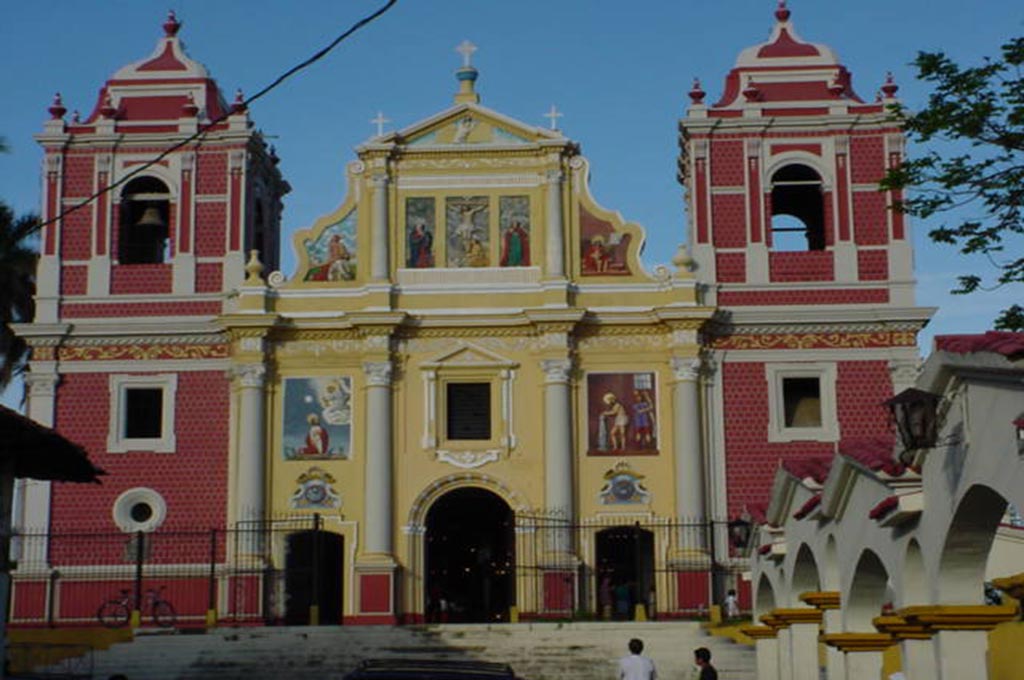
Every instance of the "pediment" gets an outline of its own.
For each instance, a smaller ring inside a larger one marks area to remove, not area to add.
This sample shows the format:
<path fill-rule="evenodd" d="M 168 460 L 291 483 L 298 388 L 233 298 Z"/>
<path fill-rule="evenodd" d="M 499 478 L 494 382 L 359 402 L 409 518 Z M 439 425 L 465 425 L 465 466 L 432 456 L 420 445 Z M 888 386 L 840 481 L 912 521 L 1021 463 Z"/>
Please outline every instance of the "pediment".
<path fill-rule="evenodd" d="M 461 342 L 454 348 L 436 356 L 422 364 L 423 369 L 458 368 L 514 368 L 519 365 L 514 361 L 471 343 Z"/>
<path fill-rule="evenodd" d="M 566 141 L 560 133 L 524 123 L 477 104 L 464 103 L 454 106 L 431 117 L 413 124 L 401 130 L 371 141 L 372 144 L 399 144 L 411 149 L 430 148 L 454 149 L 488 147 L 532 146 L 551 141 Z"/>

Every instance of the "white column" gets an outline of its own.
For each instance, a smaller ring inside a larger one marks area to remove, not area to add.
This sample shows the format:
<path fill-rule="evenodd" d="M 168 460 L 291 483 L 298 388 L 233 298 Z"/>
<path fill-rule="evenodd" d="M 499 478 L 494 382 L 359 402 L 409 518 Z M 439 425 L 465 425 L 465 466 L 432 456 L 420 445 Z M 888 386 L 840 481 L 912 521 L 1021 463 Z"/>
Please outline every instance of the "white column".
<path fill-rule="evenodd" d="M 792 654 L 792 634 L 789 626 L 782 626 L 777 629 L 778 651 L 778 672 L 780 680 L 791 680 L 793 677 L 793 664 L 794 660 Z"/>
<path fill-rule="evenodd" d="M 265 469 L 266 465 L 265 442 L 265 410 L 264 387 L 266 368 L 262 363 L 236 365 L 234 372 L 239 387 L 238 430 L 237 517 L 256 533 L 258 526 L 253 523 L 265 520 Z M 248 543 L 248 548 L 256 550 L 260 543 L 257 539 Z"/>
<path fill-rule="evenodd" d="M 989 630 L 971 630 L 967 629 L 947 630 L 939 629 L 933 636 L 933 648 L 939 671 L 935 677 L 948 680 L 986 677 L 986 672 Z"/>
<path fill-rule="evenodd" d="M 792 672 L 791 677 L 795 680 L 819 680 L 820 675 L 819 664 L 818 643 L 819 623 L 795 622 L 790 625 L 790 631 L 792 650 Z"/>
<path fill-rule="evenodd" d="M 571 415 L 571 405 L 569 385 L 571 362 L 567 359 L 543 360 L 542 367 L 545 374 L 545 392 L 544 396 L 545 416 L 544 428 L 545 446 L 545 498 L 547 509 L 559 513 L 566 518 L 571 518 L 573 509 Z"/>
<path fill-rule="evenodd" d="M 778 642 L 775 637 L 765 637 L 756 639 L 755 644 L 756 653 L 757 673 L 756 677 L 760 680 L 780 680 L 779 671 L 779 658 Z"/>
<path fill-rule="evenodd" d="M 908 680 L 933 680 L 940 677 L 937 665 L 936 653 L 931 639 L 903 638 L 900 642 L 900 646 L 902 665 L 902 671 Z"/>
<path fill-rule="evenodd" d="M 392 416 L 391 393 L 392 366 L 390 361 L 364 362 L 363 367 L 366 383 L 366 457 L 364 521 L 365 537 L 365 553 L 391 555 L 393 551 L 392 486 Z"/>
<path fill-rule="evenodd" d="M 846 677 L 850 680 L 874 680 L 881 677 L 883 665 L 882 651 L 847 651 L 843 653 L 846 661 Z M 965 680 L 970 677 L 978 676 L 963 676 Z"/>
<path fill-rule="evenodd" d="M 14 515 L 15 527 L 32 535 L 23 537 L 15 547 L 16 555 L 22 568 L 42 567 L 46 565 L 47 551 L 47 538 L 49 527 L 51 491 L 51 482 L 43 480 L 23 479 L 17 481 Z M 27 416 L 33 420 L 48 427 L 52 427 L 54 422 L 56 389 L 60 378 L 50 367 L 54 365 L 48 361 L 45 367 L 34 361 L 31 371 L 23 376 L 28 389 Z"/>
<path fill-rule="evenodd" d="M 844 656 L 843 652 L 835 647 L 826 645 L 825 650 L 826 677 L 830 680 L 846 680 L 846 673 Z M 824 629 L 825 633 L 836 633 L 841 632 L 841 622 L 842 611 L 837 607 L 826 609 L 822 612 Z"/>
<path fill-rule="evenodd" d="M 547 237 L 546 241 L 547 275 L 553 278 L 564 278 L 565 274 L 564 258 L 564 240 L 562 211 L 563 207 L 562 192 L 563 172 L 556 170 L 547 172 L 547 192 L 546 221 Z"/>
<path fill-rule="evenodd" d="M 389 270 L 388 207 L 388 176 L 384 173 L 373 174 L 372 179 L 374 190 L 371 229 L 372 237 L 371 278 L 375 280 L 387 279 Z"/>
<path fill-rule="evenodd" d="M 699 380 L 701 364 L 700 359 L 674 357 L 671 361 L 674 376 L 673 413 L 676 507 L 676 515 L 686 522 L 703 522 L 705 515 L 705 480 L 703 460 L 699 391 Z"/>

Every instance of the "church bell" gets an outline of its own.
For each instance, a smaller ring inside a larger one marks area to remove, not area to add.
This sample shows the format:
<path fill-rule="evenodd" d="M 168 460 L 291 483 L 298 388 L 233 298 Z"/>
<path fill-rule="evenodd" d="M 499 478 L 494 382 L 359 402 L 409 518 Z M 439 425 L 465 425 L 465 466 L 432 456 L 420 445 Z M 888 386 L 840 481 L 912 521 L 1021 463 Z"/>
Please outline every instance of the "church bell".
<path fill-rule="evenodd" d="M 165 221 L 159 209 L 156 205 L 151 204 L 145 209 L 135 226 L 144 227 L 148 227 L 162 229 L 167 226 Z"/>

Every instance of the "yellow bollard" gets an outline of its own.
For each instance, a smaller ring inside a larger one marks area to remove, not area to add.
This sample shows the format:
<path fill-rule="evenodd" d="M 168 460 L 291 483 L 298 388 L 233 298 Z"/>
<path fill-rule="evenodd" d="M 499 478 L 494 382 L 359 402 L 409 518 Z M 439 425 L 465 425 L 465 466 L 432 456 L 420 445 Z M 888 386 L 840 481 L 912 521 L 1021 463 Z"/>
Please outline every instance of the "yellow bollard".
<path fill-rule="evenodd" d="M 646 609 L 646 605 L 642 604 L 636 604 L 635 606 L 634 621 L 639 622 L 644 622 L 648 621 Z"/>
<path fill-rule="evenodd" d="M 208 609 L 206 612 L 206 617 L 205 624 L 207 628 L 212 628 L 216 627 L 217 623 L 217 613 L 215 609 Z"/>
<path fill-rule="evenodd" d="M 519 614 L 517 606 L 514 605 L 509 607 L 509 623 L 519 623 Z"/>
<path fill-rule="evenodd" d="M 139 628 L 141 625 L 141 611 L 138 609 L 132 609 L 130 616 L 130 628 L 135 629 Z"/>
<path fill-rule="evenodd" d="M 320 625 L 319 609 L 319 605 L 311 605 L 309 609 L 309 625 L 316 626 Z"/>

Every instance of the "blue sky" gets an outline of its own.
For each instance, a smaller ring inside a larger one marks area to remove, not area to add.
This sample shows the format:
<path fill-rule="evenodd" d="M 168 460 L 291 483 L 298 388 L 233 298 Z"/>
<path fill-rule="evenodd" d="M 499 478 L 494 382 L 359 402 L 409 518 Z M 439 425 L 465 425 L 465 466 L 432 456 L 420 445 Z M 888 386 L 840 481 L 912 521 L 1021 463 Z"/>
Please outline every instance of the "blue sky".
<path fill-rule="evenodd" d="M 461 61 L 453 48 L 465 38 L 475 43 L 482 104 L 526 122 L 546 126 L 543 115 L 553 103 L 565 114 L 559 125 L 591 161 L 593 191 L 598 201 L 646 227 L 648 239 L 644 259 L 648 265 L 667 262 L 686 234 L 681 188 L 675 181 L 678 119 L 684 113 L 692 77 L 700 77 L 711 102 L 720 94 L 724 76 L 743 47 L 765 40 L 773 23 L 774 0 L 545 0 L 401 0 L 392 11 L 252 106 L 251 115 L 277 148 L 282 170 L 294 189 L 285 201 L 283 249 L 290 275 L 291 233 L 334 209 L 344 198 L 344 165 L 376 128 L 368 122 L 380 109 L 391 122 L 386 129 L 402 128 L 449 106 L 456 87 L 453 72 Z M 52 95 L 59 89 L 69 110 L 91 111 L 100 85 L 119 67 L 151 53 L 169 7 L 184 23 L 181 35 L 192 57 L 207 65 L 229 99 L 238 87 L 251 94 L 325 44 L 359 18 L 382 4 L 382 0 L 272 2 L 268 0 L 121 0 L 102 2 L 38 0 L 5 5 L 0 31 L 0 79 L 5 104 L 0 109 L 0 130 L 12 151 L 0 157 L 0 196 L 20 212 L 38 209 L 40 153 L 31 136 L 41 130 Z M 997 54 L 1000 43 L 1024 30 L 1024 5 L 1011 0 L 862 0 L 855 2 L 790 1 L 794 23 L 802 39 L 830 44 L 853 73 L 856 91 L 869 100 L 890 69 L 901 87 L 899 96 L 912 108 L 923 104 L 926 90 L 913 80 L 912 59 L 918 50 L 943 50 L 964 63 Z M 926 333 L 975 332 L 988 328 L 998 309 L 1023 296 L 1019 288 L 963 298 L 946 295 L 958 272 L 989 267 L 985 262 L 967 262 L 952 249 L 927 241 L 928 223 L 914 225 L 920 304 L 941 307 Z"/>

